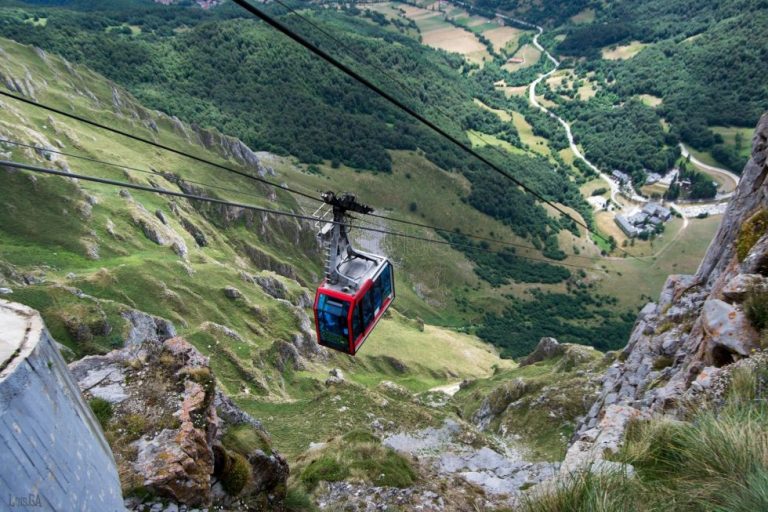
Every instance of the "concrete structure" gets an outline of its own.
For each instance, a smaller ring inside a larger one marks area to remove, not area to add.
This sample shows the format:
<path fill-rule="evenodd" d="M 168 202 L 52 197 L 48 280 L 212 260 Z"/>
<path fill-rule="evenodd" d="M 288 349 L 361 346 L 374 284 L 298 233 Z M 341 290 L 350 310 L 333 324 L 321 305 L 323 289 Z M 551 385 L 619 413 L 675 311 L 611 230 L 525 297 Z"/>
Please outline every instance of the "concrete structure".
<path fill-rule="evenodd" d="M 616 223 L 625 234 L 629 237 L 633 237 L 637 236 L 640 232 L 637 228 L 630 223 L 624 216 L 620 215 L 616 215 L 614 219 Z"/>
<path fill-rule="evenodd" d="M 657 203 L 647 203 L 642 210 L 645 213 L 650 217 L 654 216 L 659 218 L 664 221 L 668 221 L 671 216 L 671 211 Z"/>
<path fill-rule="evenodd" d="M 650 185 L 659 182 L 662 178 L 661 174 L 651 172 L 647 174 L 646 179 L 646 185 Z"/>
<path fill-rule="evenodd" d="M 118 474 L 110 448 L 92 411 L 84 401 L 54 341 L 47 331 L 39 314 L 26 306 L 0 300 L 0 490 L 0 510 L 29 510 L 99 512 L 124 511 L 124 506 Z"/>
<path fill-rule="evenodd" d="M 613 170 L 611 174 L 613 178 L 621 184 L 628 183 L 632 182 L 631 181 L 631 177 L 627 174 L 621 171 L 617 170 Z"/>

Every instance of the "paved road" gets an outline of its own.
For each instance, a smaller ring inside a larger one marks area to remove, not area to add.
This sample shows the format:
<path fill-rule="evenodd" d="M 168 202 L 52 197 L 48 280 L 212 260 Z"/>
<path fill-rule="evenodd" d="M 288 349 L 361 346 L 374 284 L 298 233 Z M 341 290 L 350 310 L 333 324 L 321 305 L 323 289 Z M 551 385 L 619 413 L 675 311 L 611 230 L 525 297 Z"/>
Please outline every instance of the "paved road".
<path fill-rule="evenodd" d="M 683 158 L 690 158 L 691 163 L 692 163 L 701 170 L 710 173 L 722 176 L 733 183 L 733 190 L 725 194 L 718 195 L 718 199 L 728 199 L 733 195 L 733 191 L 739 183 L 740 177 L 729 170 L 716 167 L 706 164 L 692 155 L 686 146 L 682 143 L 679 144 Z"/>
<path fill-rule="evenodd" d="M 617 199 L 617 195 L 621 192 L 619 184 L 587 159 L 575 142 L 570 125 L 569 123 L 542 105 L 541 105 L 536 96 L 536 88 L 541 82 L 556 72 L 560 66 L 560 62 L 540 44 L 539 38 L 543 33 L 543 27 L 535 25 L 497 13 L 499 17 L 510 20 L 523 25 L 531 27 L 536 29 L 538 33 L 534 36 L 533 45 L 546 56 L 549 61 L 553 63 L 554 67 L 546 73 L 540 74 L 528 87 L 528 98 L 531 105 L 557 120 L 565 129 L 570 148 L 576 157 L 583 161 L 586 165 L 600 176 L 608 185 L 611 191 L 611 199 L 615 204 L 620 205 Z M 630 200 L 642 203 L 648 200 L 638 195 L 630 186 Z"/>
<path fill-rule="evenodd" d="M 621 210 L 622 206 L 616 199 L 621 192 L 619 184 L 586 158 L 575 142 L 570 124 L 566 121 L 545 107 L 541 105 L 536 96 L 536 88 L 544 80 L 556 72 L 560 66 L 560 62 L 547 50 L 540 44 L 539 38 L 543 33 L 543 27 L 496 12 L 498 17 L 535 29 L 537 33 L 533 39 L 533 44 L 555 66 L 551 70 L 538 76 L 528 87 L 528 97 L 530 104 L 558 121 L 566 131 L 567 138 L 571 151 L 601 178 L 608 184 L 611 192 L 611 199 Z M 688 225 L 687 218 L 696 216 L 703 211 L 714 215 L 722 213 L 728 200 L 734 193 L 730 193 L 718 195 L 715 202 L 711 204 L 698 204 L 694 206 L 684 206 L 672 203 L 670 206 L 681 214 L 685 220 L 680 232 L 686 229 Z M 703 170 L 726 177 L 734 182 L 734 190 L 739 181 L 739 177 L 730 171 L 705 164 L 691 155 L 687 148 L 681 143 L 681 153 L 686 158 L 690 155 L 692 163 Z M 639 195 L 630 183 L 628 190 L 623 196 L 630 201 L 639 204 L 647 203 L 648 199 Z M 463 2 L 454 1 L 457 5 L 466 6 Z"/>

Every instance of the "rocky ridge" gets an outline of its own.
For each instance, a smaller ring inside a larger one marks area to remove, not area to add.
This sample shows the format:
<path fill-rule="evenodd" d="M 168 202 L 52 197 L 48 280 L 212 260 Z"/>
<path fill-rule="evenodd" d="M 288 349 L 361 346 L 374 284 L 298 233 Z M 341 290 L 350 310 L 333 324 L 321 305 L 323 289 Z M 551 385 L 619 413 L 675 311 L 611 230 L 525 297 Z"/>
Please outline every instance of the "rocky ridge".
<path fill-rule="evenodd" d="M 599 396 L 580 425 L 566 456 L 562 471 L 568 472 L 617 451 L 627 426 L 632 419 L 659 413 L 679 418 L 687 405 L 702 398 L 714 384 L 726 376 L 731 365 L 749 358 L 764 347 L 765 341 L 747 318 L 745 302 L 751 293 L 764 293 L 768 286 L 768 148 L 768 113 L 761 118 L 754 135 L 752 155 L 742 174 L 742 179 L 729 205 L 722 222 L 696 274 L 692 276 L 673 275 L 669 277 L 657 303 L 649 303 L 641 310 L 628 344 L 605 374 Z"/>
<path fill-rule="evenodd" d="M 272 450 L 268 435 L 259 422 L 241 410 L 217 389 L 208 359 L 181 337 L 169 337 L 170 328 L 165 335 L 156 335 L 101 356 L 89 356 L 71 364 L 70 369 L 83 393 L 96 411 L 114 452 L 128 508 L 132 510 L 153 510 L 159 499 L 187 508 L 215 506 L 219 510 L 280 510 L 285 495 L 288 467 L 284 458 Z M 149 324 L 143 317 L 139 324 Z"/>

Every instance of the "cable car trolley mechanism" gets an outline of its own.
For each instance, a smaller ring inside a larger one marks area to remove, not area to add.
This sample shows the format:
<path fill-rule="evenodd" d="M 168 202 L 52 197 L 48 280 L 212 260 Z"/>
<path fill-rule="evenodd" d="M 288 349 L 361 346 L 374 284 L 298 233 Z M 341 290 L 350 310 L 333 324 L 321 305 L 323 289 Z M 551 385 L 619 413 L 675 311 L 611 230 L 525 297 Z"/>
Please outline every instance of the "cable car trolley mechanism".
<path fill-rule="evenodd" d="M 333 219 L 322 227 L 318 235 L 327 251 L 325 278 L 317 290 L 313 308 L 318 341 L 320 345 L 352 355 L 356 353 L 395 298 L 393 265 L 386 257 L 360 251 L 352 247 L 348 237 L 348 212 L 371 213 L 373 209 L 357 202 L 355 196 L 347 193 L 336 196 L 332 191 L 321 194 L 324 202 L 332 207 Z"/>

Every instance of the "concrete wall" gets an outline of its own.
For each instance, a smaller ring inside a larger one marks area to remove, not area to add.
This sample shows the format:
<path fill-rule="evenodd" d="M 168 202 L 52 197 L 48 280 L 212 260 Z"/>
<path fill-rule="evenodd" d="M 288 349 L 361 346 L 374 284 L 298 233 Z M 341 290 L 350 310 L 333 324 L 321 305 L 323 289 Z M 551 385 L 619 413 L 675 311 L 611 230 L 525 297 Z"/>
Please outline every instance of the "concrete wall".
<path fill-rule="evenodd" d="M 113 456 L 99 425 L 69 372 L 55 342 L 50 336 L 37 312 L 24 306 L 0 300 L 0 510 L 32 510 L 113 512 L 124 510 L 121 488 Z"/>

